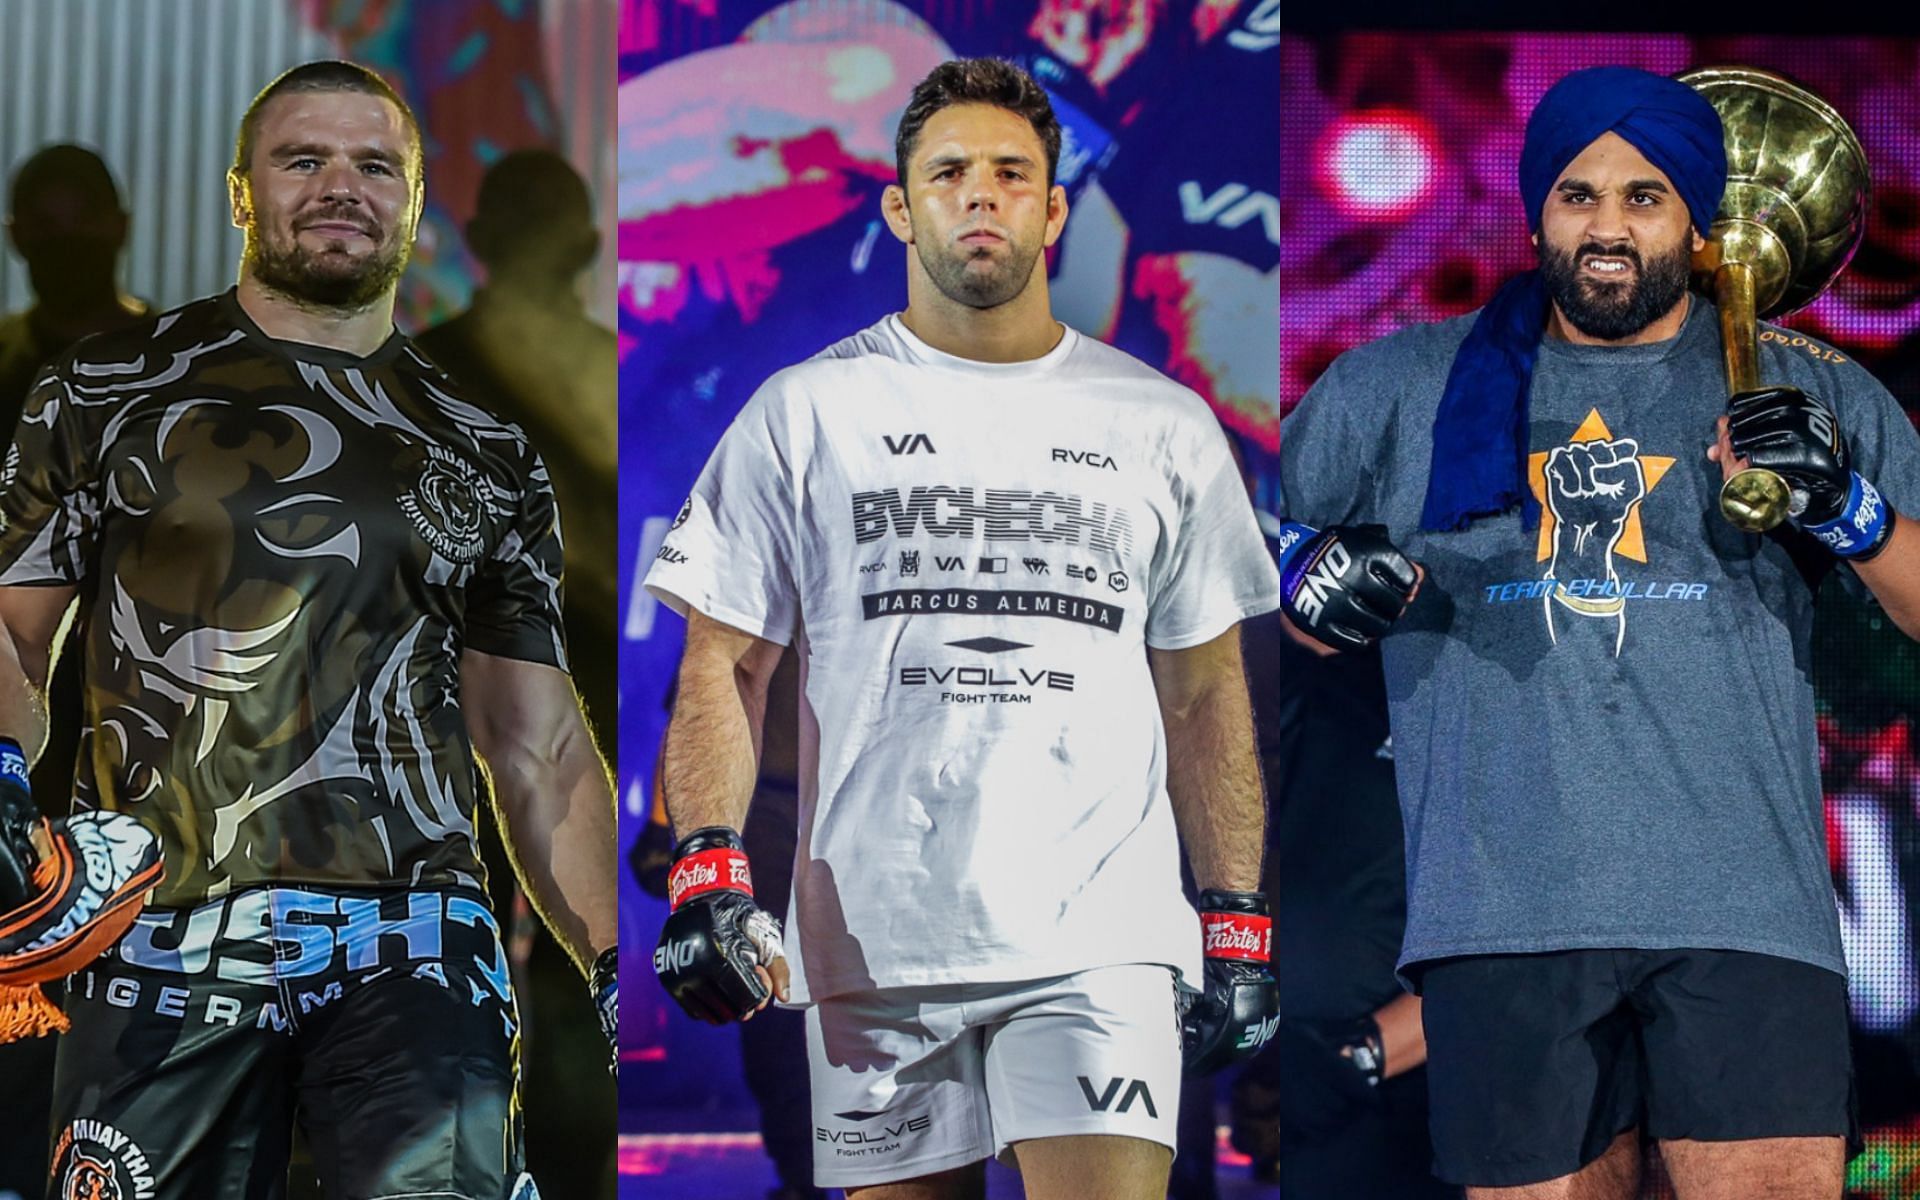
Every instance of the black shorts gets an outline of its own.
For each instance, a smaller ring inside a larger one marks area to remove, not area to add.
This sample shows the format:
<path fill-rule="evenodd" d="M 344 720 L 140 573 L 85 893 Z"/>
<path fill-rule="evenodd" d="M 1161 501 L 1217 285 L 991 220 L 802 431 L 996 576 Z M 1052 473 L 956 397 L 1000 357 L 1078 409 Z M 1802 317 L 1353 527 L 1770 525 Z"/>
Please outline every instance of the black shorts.
<path fill-rule="evenodd" d="M 328 1197 L 422 1196 L 506 1200 L 521 1174 L 517 1079 L 517 1017 L 495 920 L 480 895 L 432 891 L 350 894 L 306 888 L 249 890 L 190 910 L 149 910 L 108 954 L 69 980 L 66 1008 L 73 1029 L 61 1039 L 55 1071 L 49 1197 L 118 1196 L 143 1200 L 276 1200 L 285 1193 L 292 1124 L 299 1119 Z"/>
<path fill-rule="evenodd" d="M 1831 971 L 1780 957 L 1722 950 L 1578 950 L 1553 953 L 1444 959 L 1420 967 L 1436 1174 L 1448 1181 L 1479 1186 L 1514 1186 L 1567 1176 L 1598 1157 L 1617 1135 L 1635 1127 L 1654 1139 L 1738 1140 L 1784 1136 L 1843 1136 L 1857 1149 L 1845 979 Z"/>

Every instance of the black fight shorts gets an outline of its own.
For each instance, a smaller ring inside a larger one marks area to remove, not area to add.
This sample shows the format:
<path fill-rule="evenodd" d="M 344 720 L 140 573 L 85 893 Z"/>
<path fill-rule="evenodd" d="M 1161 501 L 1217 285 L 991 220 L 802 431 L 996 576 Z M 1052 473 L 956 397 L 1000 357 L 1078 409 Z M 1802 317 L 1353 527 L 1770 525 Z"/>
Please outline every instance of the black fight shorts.
<path fill-rule="evenodd" d="M 521 1174 L 517 1078 L 517 1016 L 496 922 L 479 894 L 431 891 L 364 893 L 282 887 L 246 891 L 188 910 L 148 910 L 109 953 L 69 980 L 66 1009 L 73 1027 L 58 1046 L 53 1103 L 49 1200 L 91 1197 L 148 1200 L 274 1200 L 284 1195 L 293 1120 L 302 1123 L 326 1196 L 346 1200 L 428 1196 L 450 1200 L 519 1200 L 534 1193 Z"/>
<path fill-rule="evenodd" d="M 1857 1150 L 1845 980 L 1833 972 L 1801 962 L 1760 954 L 1718 950 L 1579 950 L 1553 953 L 1444 959 L 1416 969 L 1423 993 L 1436 1174 L 1451 1182 L 1487 1187 L 1531 1184 L 1571 1174 L 1598 1157 L 1618 1134 L 1637 1127 L 1653 1138 L 1722 1141 L 1791 1136 L 1840 1136 Z"/>

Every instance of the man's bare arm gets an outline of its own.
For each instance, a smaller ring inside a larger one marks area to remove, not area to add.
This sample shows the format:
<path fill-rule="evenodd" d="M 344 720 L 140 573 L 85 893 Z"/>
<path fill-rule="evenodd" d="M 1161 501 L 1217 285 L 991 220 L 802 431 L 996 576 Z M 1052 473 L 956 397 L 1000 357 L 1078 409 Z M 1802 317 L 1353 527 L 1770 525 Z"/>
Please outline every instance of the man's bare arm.
<path fill-rule="evenodd" d="M 1265 808 L 1255 748 L 1250 702 L 1242 665 L 1238 626 L 1211 641 L 1179 651 L 1149 650 L 1149 661 L 1166 731 L 1168 750 L 1168 786 L 1177 822 L 1199 887 L 1242 892 L 1258 891 L 1264 840 Z"/>
<path fill-rule="evenodd" d="M 743 829 L 757 778 L 769 683 L 780 661 L 783 647 L 689 610 L 687 638 L 673 711 L 662 750 L 663 794 L 669 818 L 677 839 L 702 828 L 721 826 L 736 831 Z M 772 998 L 787 999 L 791 972 L 784 956 L 754 967 L 767 996 L 740 1017 L 747 1020 Z"/>
<path fill-rule="evenodd" d="M 0 586 L 0 683 L 0 735 L 18 740 L 30 761 L 37 759 L 45 746 L 47 735 L 46 685 L 51 671 L 56 637 L 71 611 L 77 590 L 70 586 Z"/>
<path fill-rule="evenodd" d="M 556 668 L 467 650 L 461 660 L 462 702 L 474 747 L 487 768 L 514 867 L 537 911 L 585 974 L 598 954 L 614 945 L 617 937 L 615 818 L 612 781 L 583 716 L 570 676 Z"/>
<path fill-rule="evenodd" d="M 666 807 L 677 836 L 711 825 L 739 829 L 743 826 L 754 789 L 769 682 L 781 656 L 783 647 L 691 611 L 674 709 L 663 747 L 663 778 Z"/>
<path fill-rule="evenodd" d="M 1920 641 L 1920 522 L 1901 512 L 1882 551 L 1870 560 L 1851 564 L 1861 582 L 1866 585 L 1887 615 L 1908 637 Z"/>

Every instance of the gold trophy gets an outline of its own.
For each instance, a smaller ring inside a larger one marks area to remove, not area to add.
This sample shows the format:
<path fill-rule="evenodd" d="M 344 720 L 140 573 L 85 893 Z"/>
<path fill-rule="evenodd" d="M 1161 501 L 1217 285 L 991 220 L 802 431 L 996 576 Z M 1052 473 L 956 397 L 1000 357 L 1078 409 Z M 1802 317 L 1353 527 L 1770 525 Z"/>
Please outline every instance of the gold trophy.
<path fill-rule="evenodd" d="M 1739 393 L 1763 386 L 1758 378 L 1757 319 L 1796 312 L 1819 296 L 1847 264 L 1864 234 L 1869 184 L 1867 161 L 1856 136 L 1837 112 L 1814 94 L 1776 74 L 1747 66 L 1698 68 L 1677 77 L 1706 97 L 1722 119 L 1728 163 L 1727 187 L 1703 249 L 1693 260 L 1694 285 L 1713 296 L 1718 310 L 1729 391 Z M 1767 531 L 1806 504 L 1776 472 L 1748 467 L 1727 480 L 1718 499 L 1723 515 L 1739 529 L 1754 533 Z"/>

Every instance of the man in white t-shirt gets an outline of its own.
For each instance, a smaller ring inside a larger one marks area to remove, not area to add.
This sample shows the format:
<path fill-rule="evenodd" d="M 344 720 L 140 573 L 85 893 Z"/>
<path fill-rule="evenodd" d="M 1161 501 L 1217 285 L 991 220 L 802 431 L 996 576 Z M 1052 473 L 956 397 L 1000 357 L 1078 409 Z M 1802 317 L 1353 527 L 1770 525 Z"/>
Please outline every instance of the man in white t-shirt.
<path fill-rule="evenodd" d="M 1043 90 L 1009 63 L 967 59 L 940 66 L 914 89 L 896 140 L 899 180 L 882 200 L 887 225 L 908 248 L 909 307 L 767 381 L 725 434 L 659 552 L 645 585 L 690 620 L 678 701 L 663 753 L 666 803 L 680 837 L 656 969 L 683 1008 L 712 1022 L 747 1018 L 772 997 L 807 1008 L 818 1183 L 870 1199 L 980 1197 L 986 1157 L 1010 1153 L 1033 1198 L 1165 1196 L 1184 1046 L 1188 1070 L 1202 1073 L 1258 1051 L 1278 1023 L 1269 920 L 1258 886 L 1264 817 L 1236 624 L 1278 606 L 1277 578 L 1222 433 L 1198 395 L 1052 319 L 1043 257 L 1067 219 L 1065 191 L 1054 182 L 1061 132 Z M 800 839 L 787 937 L 756 904 L 739 836 L 752 786 L 767 678 L 788 643 L 801 661 Z M 1180 890 L 1181 840 L 1203 891 L 1199 923 Z"/>

